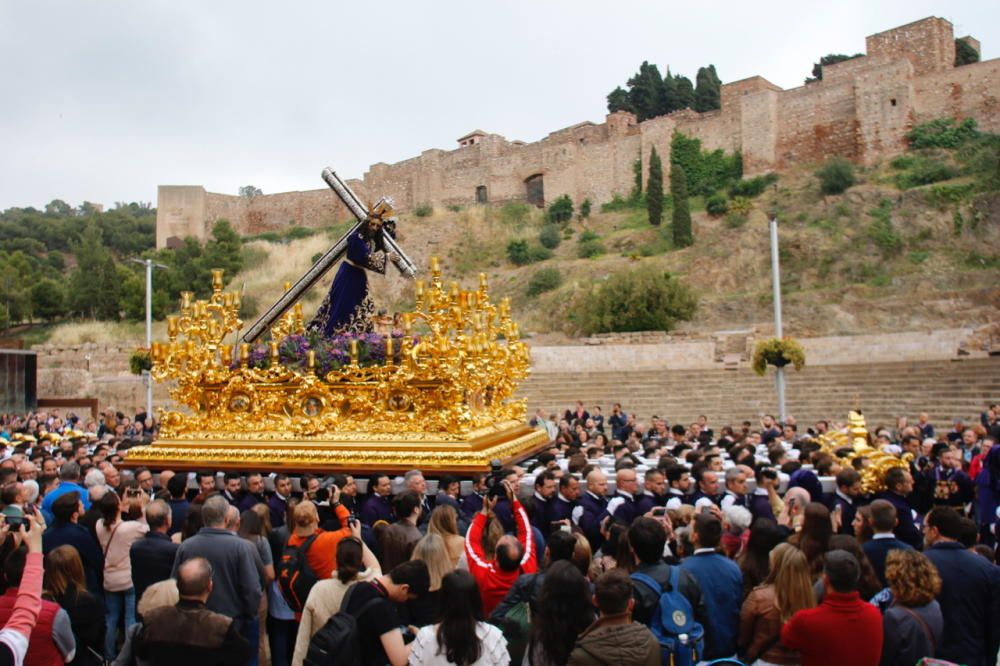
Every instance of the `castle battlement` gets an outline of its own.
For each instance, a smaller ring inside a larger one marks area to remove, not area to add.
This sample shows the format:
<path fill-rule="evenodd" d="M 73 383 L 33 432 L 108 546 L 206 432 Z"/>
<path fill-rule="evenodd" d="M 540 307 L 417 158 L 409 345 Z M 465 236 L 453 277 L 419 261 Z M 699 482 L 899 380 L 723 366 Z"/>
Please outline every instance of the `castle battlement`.
<path fill-rule="evenodd" d="M 375 163 L 360 180 L 348 181 L 360 196 L 390 195 L 403 212 L 425 202 L 435 205 L 501 204 L 508 201 L 524 201 L 541 206 L 562 195 L 599 204 L 628 193 L 633 183 L 632 163 L 641 154 L 644 165 L 652 148 L 666 155 L 675 130 L 701 140 L 704 149 L 742 152 L 745 173 L 750 176 L 841 156 L 863 165 L 893 157 L 905 150 L 905 134 L 916 124 L 941 117 L 974 118 L 983 130 L 1000 134 L 1000 58 L 955 68 L 955 38 L 952 24 L 943 18 L 930 17 L 866 37 L 866 55 L 825 67 L 823 80 L 786 90 L 758 75 L 721 85 L 721 109 L 704 113 L 686 109 L 639 123 L 633 113 L 609 113 L 601 124 L 585 121 L 550 133 L 539 141 L 527 143 L 477 129 L 461 137 L 453 150 L 432 149 L 395 164 Z M 326 189 L 265 195 L 251 199 L 207 192 L 202 186 L 160 186 L 158 193 L 157 247 L 188 235 L 204 239 L 216 219 L 228 218 L 242 235 L 282 229 L 292 224 L 313 227 L 323 226 L 348 217 L 339 200 Z M 978 49 L 980 43 L 970 36 L 961 38 Z"/>

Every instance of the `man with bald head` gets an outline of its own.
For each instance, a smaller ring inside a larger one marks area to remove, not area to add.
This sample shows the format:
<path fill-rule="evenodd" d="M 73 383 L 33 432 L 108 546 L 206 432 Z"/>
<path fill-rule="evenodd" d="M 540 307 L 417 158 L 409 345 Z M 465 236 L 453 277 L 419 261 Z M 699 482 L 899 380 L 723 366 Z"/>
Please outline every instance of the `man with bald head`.
<path fill-rule="evenodd" d="M 130 557 L 132 572 L 132 579 L 135 589 L 136 598 L 140 599 L 146 588 L 155 583 L 169 578 L 179 545 L 172 542 L 168 535 L 172 522 L 172 509 L 164 500 L 155 500 L 146 506 L 145 515 L 149 530 L 143 538 L 136 541 L 130 546 Z"/>
<path fill-rule="evenodd" d="M 137 661 L 154 666 L 174 666 L 180 662 L 194 666 L 209 665 L 235 666 L 247 663 L 253 653 L 250 644 L 239 632 L 238 623 L 231 618 L 207 609 L 207 602 L 213 592 L 213 565 L 204 557 L 195 557 L 187 560 L 177 568 L 176 579 L 180 599 L 176 605 L 159 607 L 147 612 L 143 619 L 143 627 L 134 640 L 134 648 Z M 164 515 L 169 516 L 169 508 Z"/>
<path fill-rule="evenodd" d="M 616 488 L 615 493 L 608 502 L 606 510 L 606 515 L 610 516 L 614 521 L 629 527 L 637 514 L 636 499 L 639 488 L 637 471 L 632 467 L 622 467 L 616 473 Z"/>
<path fill-rule="evenodd" d="M 581 529 L 588 540 L 595 553 L 603 543 L 603 537 L 601 533 L 601 519 L 607 507 L 608 501 L 606 497 L 607 487 L 607 480 L 605 474 L 599 469 L 594 469 L 586 476 L 586 491 L 580 495 L 578 505 L 573 511 L 572 517 L 575 524 Z"/>

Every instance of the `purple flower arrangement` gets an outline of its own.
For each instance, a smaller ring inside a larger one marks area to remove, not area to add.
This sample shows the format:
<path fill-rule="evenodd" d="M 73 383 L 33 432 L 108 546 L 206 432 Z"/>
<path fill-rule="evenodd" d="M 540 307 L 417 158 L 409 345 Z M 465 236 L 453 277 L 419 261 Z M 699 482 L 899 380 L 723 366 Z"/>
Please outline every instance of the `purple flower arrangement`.
<path fill-rule="evenodd" d="M 340 334 L 329 339 L 317 334 L 291 335 L 282 340 L 278 347 L 278 358 L 282 365 L 304 371 L 308 369 L 308 351 L 314 351 L 316 373 L 323 375 L 348 365 L 351 360 L 351 342 L 356 340 L 358 353 L 358 364 L 363 367 L 382 365 L 386 362 L 386 337 L 376 333 L 364 333 L 360 334 Z M 265 369 L 270 366 L 271 360 L 269 345 L 265 343 L 251 345 L 248 356 L 248 366 L 259 369 Z M 401 331 L 393 331 L 391 336 L 393 341 L 393 362 L 400 363 L 400 351 L 403 335 Z"/>

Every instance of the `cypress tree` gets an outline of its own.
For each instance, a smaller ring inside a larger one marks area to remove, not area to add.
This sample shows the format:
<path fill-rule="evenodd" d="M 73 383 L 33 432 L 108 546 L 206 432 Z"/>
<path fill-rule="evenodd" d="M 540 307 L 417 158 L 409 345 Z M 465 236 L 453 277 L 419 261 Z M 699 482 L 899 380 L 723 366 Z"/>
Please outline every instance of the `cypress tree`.
<path fill-rule="evenodd" d="M 699 112 L 704 112 L 721 108 L 721 102 L 720 95 L 721 83 L 713 64 L 706 67 L 699 68 L 696 77 L 696 84 L 694 104 L 694 109 Z"/>
<path fill-rule="evenodd" d="M 692 224 L 689 206 L 685 173 L 683 167 L 676 163 L 671 165 L 670 179 L 671 195 L 673 204 L 672 221 L 672 232 L 674 244 L 677 248 L 690 246 L 693 242 L 692 233 Z"/>
<path fill-rule="evenodd" d="M 646 191 L 646 203 L 649 221 L 651 225 L 658 226 L 662 223 L 663 200 L 663 177 L 661 160 L 657 153 L 655 147 L 653 147 L 651 153 L 647 188 Z"/>

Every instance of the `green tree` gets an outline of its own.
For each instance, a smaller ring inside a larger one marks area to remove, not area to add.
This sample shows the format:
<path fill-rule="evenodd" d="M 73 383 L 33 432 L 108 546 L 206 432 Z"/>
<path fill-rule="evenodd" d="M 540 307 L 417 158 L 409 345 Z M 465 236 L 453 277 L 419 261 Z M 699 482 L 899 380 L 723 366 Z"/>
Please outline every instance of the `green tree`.
<path fill-rule="evenodd" d="M 231 279 L 242 269 L 242 240 L 228 220 L 220 219 L 214 223 L 211 233 L 211 239 L 205 246 L 201 261 L 203 268 L 203 275 L 210 275 L 210 271 L 217 268 L 224 269 L 226 278 Z"/>
<path fill-rule="evenodd" d="M 633 178 L 633 187 L 629 199 L 630 203 L 636 204 L 642 200 L 643 192 L 641 150 L 639 156 L 632 162 Z"/>
<path fill-rule="evenodd" d="M 101 230 L 95 222 L 89 220 L 81 233 L 79 242 L 73 247 L 77 265 L 70 277 L 68 295 L 70 306 L 74 312 L 93 318 L 98 316 L 98 302 L 102 287 L 100 279 L 105 265 L 112 258 L 104 246 Z"/>
<path fill-rule="evenodd" d="M 628 92 L 619 85 L 607 96 L 607 106 L 609 114 L 620 111 L 634 112 Z"/>
<path fill-rule="evenodd" d="M 812 77 L 804 79 L 806 84 L 823 80 L 823 67 L 857 58 L 865 54 L 858 53 L 853 55 L 839 54 L 829 54 L 821 57 L 820 61 L 814 64 L 812 71 Z"/>
<path fill-rule="evenodd" d="M 547 211 L 547 217 L 550 223 L 563 224 L 570 221 L 573 217 L 574 207 L 571 198 L 567 195 L 562 195 L 555 200 L 549 207 Z"/>
<path fill-rule="evenodd" d="M 108 255 L 105 259 L 100 269 L 97 280 L 99 287 L 94 307 L 97 319 L 115 321 L 119 319 L 119 315 L 121 308 L 121 283 L 119 273 L 112 257 Z"/>
<path fill-rule="evenodd" d="M 640 122 L 661 115 L 666 112 L 663 106 L 664 99 L 663 88 L 663 79 L 656 65 L 643 61 L 638 72 L 629 79 L 627 83 L 629 88 L 629 99 L 632 110 Z"/>
<path fill-rule="evenodd" d="M 839 194 L 845 191 L 855 183 L 854 167 L 852 163 L 841 157 L 834 157 L 826 162 L 815 174 L 819 180 L 821 192 L 826 195 Z"/>
<path fill-rule="evenodd" d="M 646 204 L 649 222 L 654 226 L 658 226 L 662 223 L 663 201 L 663 178 L 662 163 L 654 145 L 651 151 L 648 181 L 646 192 Z"/>
<path fill-rule="evenodd" d="M 697 308 L 697 298 L 686 285 L 670 274 L 661 272 L 651 267 L 643 266 L 637 269 L 626 269 L 611 275 L 605 280 L 598 281 L 592 288 L 578 292 L 569 305 L 568 320 L 575 329 L 585 334 L 591 334 L 617 331 L 670 330 L 681 320 L 689 320 Z"/>
<path fill-rule="evenodd" d="M 589 218 L 591 212 L 592 204 L 589 198 L 585 198 L 580 207 L 580 217 L 585 220 Z"/>
<path fill-rule="evenodd" d="M 35 283 L 31 289 L 31 307 L 33 316 L 37 317 L 46 321 L 52 321 L 65 314 L 65 292 L 62 283 L 53 279 L 45 278 Z"/>
<path fill-rule="evenodd" d="M 673 205 L 672 220 L 672 232 L 674 244 L 678 248 L 690 246 L 693 242 L 691 216 L 689 206 L 686 178 L 683 166 L 675 164 L 671 166 L 670 178 L 671 196 Z"/>
<path fill-rule="evenodd" d="M 247 185 L 239 187 L 239 196 L 251 201 L 257 196 L 263 195 L 262 190 L 252 185 Z"/>
<path fill-rule="evenodd" d="M 694 97 L 694 111 L 704 112 L 721 108 L 721 82 L 714 67 L 711 63 L 708 67 L 699 68 L 696 77 L 696 85 Z"/>
<path fill-rule="evenodd" d="M 549 249 L 555 249 L 560 243 L 562 238 L 562 234 L 558 225 L 556 224 L 548 223 L 543 226 L 539 233 L 539 241 L 542 246 Z"/>
<path fill-rule="evenodd" d="M 980 61 L 980 54 L 973 46 L 963 39 L 955 39 L 955 55 L 954 66 L 956 67 L 976 63 Z"/>

